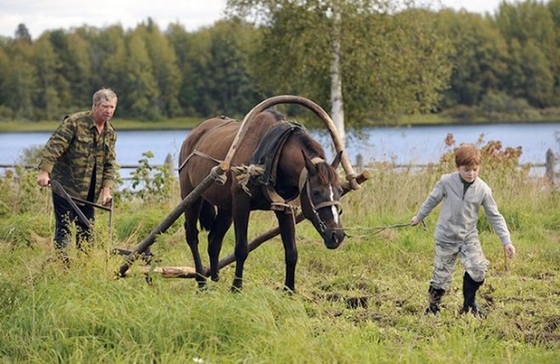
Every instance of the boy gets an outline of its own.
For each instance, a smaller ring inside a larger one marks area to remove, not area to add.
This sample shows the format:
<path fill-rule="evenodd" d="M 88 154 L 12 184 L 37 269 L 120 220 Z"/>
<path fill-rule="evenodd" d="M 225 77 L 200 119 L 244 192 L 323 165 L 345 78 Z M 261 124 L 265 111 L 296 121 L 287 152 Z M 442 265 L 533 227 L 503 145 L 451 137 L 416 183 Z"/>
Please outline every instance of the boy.
<path fill-rule="evenodd" d="M 506 254 L 510 259 L 514 257 L 516 252 L 510 238 L 510 234 L 503 216 L 499 212 L 490 187 L 478 177 L 482 160 L 481 153 L 475 145 L 469 144 L 463 144 L 455 151 L 455 163 L 457 171 L 450 174 L 443 175 L 420 208 L 416 216 L 411 219 L 410 224 L 414 226 L 420 223 L 443 200 L 443 205 L 438 220 L 435 232 L 435 255 L 433 272 L 429 290 L 429 305 L 425 312 L 435 314 L 440 311 L 439 305 L 443 296 L 448 289 L 452 278 L 452 272 L 458 256 L 465 269 L 463 280 L 463 290 L 464 302 L 459 314 L 471 313 L 476 316 L 484 316 L 477 306 L 475 299 L 476 291 L 483 284 L 488 267 L 488 262 L 484 256 L 479 239 L 477 227 L 480 206 L 484 207 L 488 219 L 503 244 Z"/>

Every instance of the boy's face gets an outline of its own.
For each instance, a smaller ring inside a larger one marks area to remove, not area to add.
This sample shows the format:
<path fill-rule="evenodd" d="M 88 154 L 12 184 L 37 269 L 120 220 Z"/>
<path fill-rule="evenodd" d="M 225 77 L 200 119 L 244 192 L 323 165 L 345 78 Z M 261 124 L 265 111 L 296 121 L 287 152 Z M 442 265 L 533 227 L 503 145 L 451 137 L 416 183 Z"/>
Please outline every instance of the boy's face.
<path fill-rule="evenodd" d="M 478 176 L 480 168 L 480 166 L 474 165 L 472 166 L 458 166 L 457 169 L 462 179 L 470 183 L 474 181 Z"/>

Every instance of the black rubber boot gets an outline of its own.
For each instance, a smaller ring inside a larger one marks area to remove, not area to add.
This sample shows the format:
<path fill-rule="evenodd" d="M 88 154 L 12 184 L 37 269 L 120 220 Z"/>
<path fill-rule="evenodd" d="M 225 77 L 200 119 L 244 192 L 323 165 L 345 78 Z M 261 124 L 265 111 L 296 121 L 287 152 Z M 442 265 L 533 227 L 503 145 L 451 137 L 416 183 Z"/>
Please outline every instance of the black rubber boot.
<path fill-rule="evenodd" d="M 439 305 L 441 302 L 442 297 L 445 293 L 445 290 L 441 289 L 437 289 L 431 286 L 430 286 L 428 291 L 429 295 L 429 306 L 425 309 L 425 314 L 432 314 L 436 315 L 438 314 L 440 310 Z"/>
<path fill-rule="evenodd" d="M 470 312 L 475 316 L 486 318 L 486 314 L 478 308 L 476 301 L 476 293 L 479 288 L 483 283 L 485 281 L 478 282 L 474 281 L 468 273 L 469 272 L 465 272 L 463 279 L 463 291 L 464 301 L 463 306 L 459 312 L 460 314 L 464 314 Z"/>

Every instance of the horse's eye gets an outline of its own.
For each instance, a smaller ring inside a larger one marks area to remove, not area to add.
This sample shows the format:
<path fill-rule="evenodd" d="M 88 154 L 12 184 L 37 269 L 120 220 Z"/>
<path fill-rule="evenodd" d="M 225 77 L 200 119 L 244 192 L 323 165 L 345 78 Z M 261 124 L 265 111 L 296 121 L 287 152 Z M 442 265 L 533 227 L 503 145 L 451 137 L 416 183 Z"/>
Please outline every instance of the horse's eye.
<path fill-rule="evenodd" d="M 321 197 L 321 191 L 317 190 L 313 190 L 312 193 L 313 197 L 317 197 L 315 198 Z"/>

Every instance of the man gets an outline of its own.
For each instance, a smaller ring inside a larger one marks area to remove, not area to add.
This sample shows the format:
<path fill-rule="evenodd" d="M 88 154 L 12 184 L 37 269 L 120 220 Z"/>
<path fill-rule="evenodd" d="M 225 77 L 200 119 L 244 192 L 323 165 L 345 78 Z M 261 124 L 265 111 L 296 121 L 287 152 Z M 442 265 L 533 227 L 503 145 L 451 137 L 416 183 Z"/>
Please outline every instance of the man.
<path fill-rule="evenodd" d="M 116 131 L 109 122 L 115 111 L 117 103 L 117 95 L 110 89 L 104 88 L 97 91 L 93 96 L 93 105 L 91 111 L 79 112 L 65 118 L 46 143 L 39 166 L 39 173 L 37 179 L 38 185 L 42 187 L 49 186 L 51 178 L 59 182 L 69 195 L 86 201 L 95 202 L 100 198 L 103 205 L 109 205 L 112 201 L 112 189 L 114 185 L 116 157 L 115 149 L 116 137 Z M 91 230 L 89 226 L 80 220 L 69 202 L 53 190 L 53 204 L 56 223 L 54 241 L 55 249 L 60 252 L 69 245 L 70 224 L 75 221 L 77 228 L 76 245 L 81 250 L 83 241 L 88 241 L 91 237 Z M 77 203 L 79 208 L 90 222 L 94 222 L 94 207 L 89 205 Z"/>

